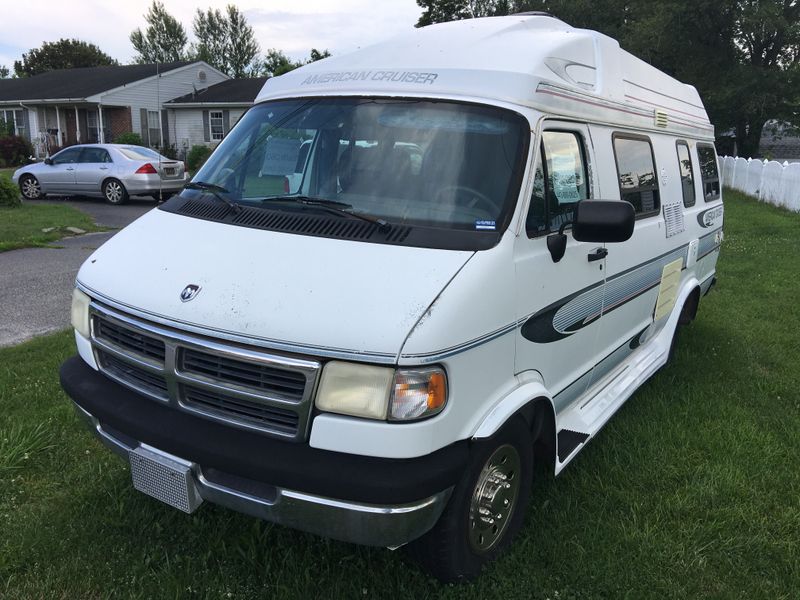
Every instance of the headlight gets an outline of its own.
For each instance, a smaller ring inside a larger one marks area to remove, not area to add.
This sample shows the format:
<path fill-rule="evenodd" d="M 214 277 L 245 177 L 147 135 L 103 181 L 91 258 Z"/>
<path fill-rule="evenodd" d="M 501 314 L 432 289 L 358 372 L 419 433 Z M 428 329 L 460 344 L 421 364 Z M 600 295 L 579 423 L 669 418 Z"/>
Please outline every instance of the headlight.
<path fill-rule="evenodd" d="M 73 291 L 71 309 L 71 324 L 84 338 L 90 338 L 89 311 L 89 306 L 91 302 L 91 298 L 75 287 Z"/>
<path fill-rule="evenodd" d="M 325 364 L 315 404 L 320 410 L 361 417 L 376 419 L 385 419 L 387 414 L 387 403 L 394 375 L 394 369 L 351 363 L 333 361 Z"/>
<path fill-rule="evenodd" d="M 402 369 L 397 371 L 390 405 L 389 418 L 393 420 L 412 420 L 432 416 L 443 410 L 447 400 L 447 385 L 444 371 L 439 368 L 427 368 L 425 369 Z"/>
<path fill-rule="evenodd" d="M 343 362 L 333 361 L 325 364 L 316 398 L 316 407 L 323 411 L 379 420 L 406 421 L 432 416 L 443 410 L 447 400 L 447 385 L 444 371 L 440 368 L 410 369 L 395 369 Z"/>

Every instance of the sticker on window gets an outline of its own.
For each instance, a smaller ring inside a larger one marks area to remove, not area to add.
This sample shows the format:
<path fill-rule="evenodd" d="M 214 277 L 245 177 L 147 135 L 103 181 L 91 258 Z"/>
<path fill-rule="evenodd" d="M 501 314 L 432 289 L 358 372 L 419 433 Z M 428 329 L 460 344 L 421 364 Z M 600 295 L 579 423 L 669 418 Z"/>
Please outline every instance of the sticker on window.
<path fill-rule="evenodd" d="M 285 176 L 294 173 L 299 153 L 302 140 L 298 139 L 291 139 L 272 137 L 267 141 L 264 159 L 260 174 L 262 175 Z"/>
<path fill-rule="evenodd" d="M 572 203 L 578 202 L 581 198 L 578 186 L 575 159 L 574 154 L 554 154 L 551 158 L 551 168 L 553 192 L 559 204 Z"/>
<path fill-rule="evenodd" d="M 475 230 L 489 230 L 493 231 L 496 230 L 496 220 L 475 220 Z"/>

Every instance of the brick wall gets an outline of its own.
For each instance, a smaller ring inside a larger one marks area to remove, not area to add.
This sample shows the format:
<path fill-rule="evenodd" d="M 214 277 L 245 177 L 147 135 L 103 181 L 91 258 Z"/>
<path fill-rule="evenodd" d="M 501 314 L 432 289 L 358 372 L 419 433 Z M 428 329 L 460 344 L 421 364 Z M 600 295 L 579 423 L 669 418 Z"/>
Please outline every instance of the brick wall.
<path fill-rule="evenodd" d="M 110 139 L 106 139 L 107 144 L 113 142 L 120 134 L 132 131 L 132 124 L 131 111 L 130 107 L 116 107 L 114 108 L 104 108 L 104 117 L 107 123 L 107 130 L 110 131 Z"/>

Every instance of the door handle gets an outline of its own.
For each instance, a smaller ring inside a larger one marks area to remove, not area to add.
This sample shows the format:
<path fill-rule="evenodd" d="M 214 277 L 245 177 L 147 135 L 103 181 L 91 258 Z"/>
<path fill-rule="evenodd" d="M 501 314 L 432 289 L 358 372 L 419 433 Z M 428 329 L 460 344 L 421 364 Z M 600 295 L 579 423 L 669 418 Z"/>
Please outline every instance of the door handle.
<path fill-rule="evenodd" d="M 601 260 L 607 257 L 608 253 L 607 249 L 603 247 L 596 249 L 588 254 L 588 261 L 591 262 Z"/>
<path fill-rule="evenodd" d="M 72 167 L 68 167 L 64 170 L 71 171 L 76 170 Z"/>
<path fill-rule="evenodd" d="M 100 170 L 108 170 L 108 167 L 99 167 Z"/>

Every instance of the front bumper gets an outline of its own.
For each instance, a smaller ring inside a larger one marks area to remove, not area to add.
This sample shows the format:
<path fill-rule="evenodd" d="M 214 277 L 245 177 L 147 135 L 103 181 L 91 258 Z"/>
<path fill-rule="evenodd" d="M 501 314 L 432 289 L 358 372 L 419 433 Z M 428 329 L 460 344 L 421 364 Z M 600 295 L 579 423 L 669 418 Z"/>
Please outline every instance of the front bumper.
<path fill-rule="evenodd" d="M 436 523 L 468 458 L 467 443 L 453 445 L 426 457 L 398 460 L 351 455 L 314 449 L 305 444 L 280 441 L 236 429 L 162 406 L 119 385 L 92 369 L 79 358 L 75 357 L 65 362 L 61 371 L 62 386 L 73 399 L 77 410 L 104 444 L 123 457 L 142 445 L 189 463 L 199 495 L 205 500 L 260 518 L 298 529 L 344 541 L 374 546 L 397 547 L 421 536 Z"/>

